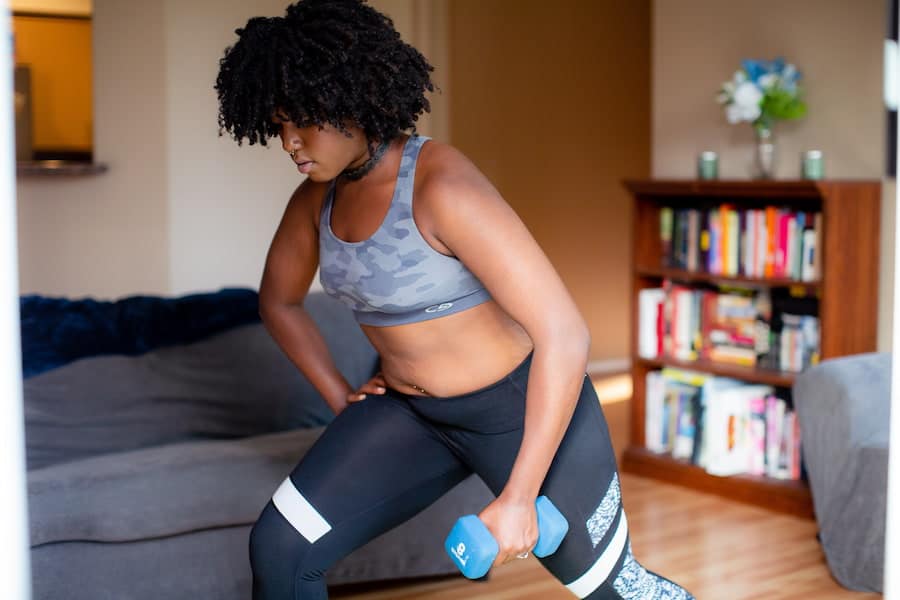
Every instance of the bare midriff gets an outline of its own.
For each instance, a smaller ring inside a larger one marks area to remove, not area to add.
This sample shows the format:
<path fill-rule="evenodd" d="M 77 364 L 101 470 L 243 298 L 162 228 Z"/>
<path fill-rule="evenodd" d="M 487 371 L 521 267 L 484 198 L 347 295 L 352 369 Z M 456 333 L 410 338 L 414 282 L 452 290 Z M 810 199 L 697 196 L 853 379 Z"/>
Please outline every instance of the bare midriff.
<path fill-rule="evenodd" d="M 532 341 L 524 329 L 494 301 L 490 300 L 465 311 L 434 319 L 397 326 L 379 327 L 363 325 L 362 329 L 381 356 L 381 372 L 389 387 L 411 395 L 444 397 L 464 394 L 487 386 L 503 378 L 524 360 L 534 347 Z"/>

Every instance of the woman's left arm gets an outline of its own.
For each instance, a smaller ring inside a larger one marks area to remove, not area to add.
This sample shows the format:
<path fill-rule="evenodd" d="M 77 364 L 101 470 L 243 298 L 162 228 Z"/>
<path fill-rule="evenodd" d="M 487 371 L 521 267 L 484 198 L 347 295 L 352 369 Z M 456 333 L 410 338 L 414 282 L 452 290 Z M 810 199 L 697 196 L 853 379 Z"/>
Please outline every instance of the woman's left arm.
<path fill-rule="evenodd" d="M 479 279 L 502 308 L 527 331 L 535 347 L 528 381 L 523 439 L 509 479 L 501 495 L 480 515 L 502 547 L 495 564 L 500 564 L 533 547 L 537 537 L 534 503 L 573 414 L 583 384 L 591 339 L 586 323 L 555 269 L 519 217 L 478 169 L 453 147 L 440 145 L 433 150 L 440 154 L 443 168 L 430 170 L 424 177 L 416 199 L 427 204 L 433 232 Z"/>

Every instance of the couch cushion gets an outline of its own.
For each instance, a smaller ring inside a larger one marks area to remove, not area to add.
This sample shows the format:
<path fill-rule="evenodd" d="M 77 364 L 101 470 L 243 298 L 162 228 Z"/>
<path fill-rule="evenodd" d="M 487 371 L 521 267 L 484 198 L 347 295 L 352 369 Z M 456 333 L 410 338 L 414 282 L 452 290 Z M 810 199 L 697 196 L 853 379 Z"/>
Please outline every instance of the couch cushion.
<path fill-rule="evenodd" d="M 325 429 L 320 427 L 274 433 L 238 440 L 196 441 L 101 456 L 35 470 L 28 473 L 28 493 L 31 547 L 66 541 L 125 542 L 165 537 L 194 531 L 253 524 L 274 491 Z M 465 511 L 481 510 L 493 497 L 477 476 L 471 476 L 446 498 L 453 508 L 416 525 L 407 529 L 406 535 L 396 532 L 386 534 L 398 542 L 413 531 L 448 532 L 454 521 Z M 414 544 L 441 544 L 432 535 L 423 535 Z M 414 559 L 415 552 L 405 559 L 396 558 L 386 561 L 391 564 Z M 384 554 L 376 552 L 372 557 L 374 563 Z"/>
<path fill-rule="evenodd" d="M 27 378 L 83 357 L 110 354 L 137 355 L 162 346 L 191 343 L 235 326 L 259 321 L 258 296 L 257 291 L 247 288 L 224 288 L 216 292 L 200 293 L 171 298 L 145 295 L 128 296 L 114 301 L 103 301 L 90 298 L 74 299 L 36 295 L 23 295 L 20 300 L 23 375 Z"/>
<path fill-rule="evenodd" d="M 310 428 L 264 435 L 239 440 L 195 441 L 94 457 L 28 472 L 28 494 L 32 547 L 66 540 L 89 540 L 97 542 L 121 542 L 173 535 L 195 530 L 253 523 L 279 483 L 318 437 L 323 428 Z"/>
<path fill-rule="evenodd" d="M 157 349 L 139 356 L 102 356 L 85 358 L 24 381 L 27 458 L 29 470 L 95 455 L 194 439 L 238 438 L 299 427 L 313 427 L 327 423 L 334 416 L 320 395 L 282 351 L 261 323 L 240 326 L 195 343 Z M 305 307 L 317 323 L 338 368 L 351 385 L 359 386 L 370 377 L 377 365 L 377 354 L 356 324 L 349 309 L 323 294 L 310 294 Z"/>

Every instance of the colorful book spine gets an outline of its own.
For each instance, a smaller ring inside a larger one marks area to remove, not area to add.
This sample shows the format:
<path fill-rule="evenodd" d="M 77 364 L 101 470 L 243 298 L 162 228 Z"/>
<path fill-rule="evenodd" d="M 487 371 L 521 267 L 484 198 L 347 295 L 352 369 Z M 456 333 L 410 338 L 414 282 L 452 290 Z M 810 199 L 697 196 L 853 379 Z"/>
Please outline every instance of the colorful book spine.
<path fill-rule="evenodd" d="M 781 278 L 802 281 L 813 281 L 820 278 L 821 229 L 822 225 L 821 214 L 772 206 L 761 208 L 741 208 L 732 203 L 724 203 L 707 210 L 661 207 L 659 214 L 659 229 L 661 262 L 664 267 L 694 271 L 702 271 L 719 276 L 758 278 Z"/>

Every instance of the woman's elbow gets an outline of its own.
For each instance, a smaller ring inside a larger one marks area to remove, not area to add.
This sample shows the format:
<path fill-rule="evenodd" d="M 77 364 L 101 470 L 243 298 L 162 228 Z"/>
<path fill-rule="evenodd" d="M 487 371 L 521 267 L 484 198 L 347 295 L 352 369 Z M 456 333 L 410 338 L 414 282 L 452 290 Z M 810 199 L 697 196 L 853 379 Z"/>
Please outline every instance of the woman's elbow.
<path fill-rule="evenodd" d="M 258 312 L 263 323 L 270 321 L 274 318 L 283 313 L 284 309 L 291 306 L 291 303 L 271 297 L 261 293 L 258 300 Z"/>
<path fill-rule="evenodd" d="M 549 344 L 558 348 L 564 348 L 568 351 L 578 354 L 585 354 L 589 353 L 591 342 L 590 330 L 583 321 L 577 322 L 566 323 L 559 323 L 557 326 L 549 328 L 547 337 Z"/>
<path fill-rule="evenodd" d="M 578 350 L 586 355 L 589 354 L 592 341 L 590 331 L 586 324 L 577 329 L 572 335 L 573 340 L 572 343 Z"/>

